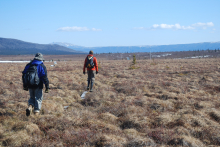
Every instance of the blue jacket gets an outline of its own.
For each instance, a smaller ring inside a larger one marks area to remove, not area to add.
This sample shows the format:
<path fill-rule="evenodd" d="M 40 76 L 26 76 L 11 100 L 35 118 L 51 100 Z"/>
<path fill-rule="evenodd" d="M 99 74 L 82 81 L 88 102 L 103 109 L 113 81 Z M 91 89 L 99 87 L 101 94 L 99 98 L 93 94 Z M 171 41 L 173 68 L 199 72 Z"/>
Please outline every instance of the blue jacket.
<path fill-rule="evenodd" d="M 21 73 L 24 75 L 29 67 L 30 67 L 31 64 L 33 64 L 37 66 L 38 76 L 40 78 L 40 82 L 39 87 L 41 89 L 43 89 L 43 83 L 44 83 L 46 88 L 49 88 L 49 81 L 47 77 L 47 70 L 45 66 L 42 61 L 37 60 L 33 60 L 33 61 L 27 64 L 23 72 Z M 30 86 L 29 88 L 31 88 Z M 23 76 L 22 77 L 23 79 Z"/>

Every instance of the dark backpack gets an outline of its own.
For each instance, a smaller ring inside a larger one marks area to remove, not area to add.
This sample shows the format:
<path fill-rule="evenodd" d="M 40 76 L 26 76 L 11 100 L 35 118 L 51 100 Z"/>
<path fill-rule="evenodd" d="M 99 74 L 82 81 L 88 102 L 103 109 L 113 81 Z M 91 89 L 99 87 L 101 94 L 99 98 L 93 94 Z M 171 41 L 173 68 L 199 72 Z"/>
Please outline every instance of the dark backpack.
<path fill-rule="evenodd" d="M 36 65 L 30 64 L 30 65 L 26 72 L 23 76 L 23 84 L 28 87 L 31 88 L 37 88 L 40 82 L 40 80 L 38 76 L 37 67 Z"/>
<path fill-rule="evenodd" d="M 93 68 L 94 67 L 93 56 L 87 56 L 87 61 L 85 67 L 88 68 Z"/>

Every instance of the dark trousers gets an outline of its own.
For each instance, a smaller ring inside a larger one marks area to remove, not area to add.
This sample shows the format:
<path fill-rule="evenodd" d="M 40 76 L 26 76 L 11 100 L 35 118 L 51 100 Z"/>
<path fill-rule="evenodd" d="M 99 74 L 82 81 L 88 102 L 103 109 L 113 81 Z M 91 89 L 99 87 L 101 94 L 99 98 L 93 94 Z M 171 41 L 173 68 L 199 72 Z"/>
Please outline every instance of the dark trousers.
<path fill-rule="evenodd" d="M 97 71 L 93 70 L 89 70 L 88 72 L 87 70 L 88 76 L 88 80 L 87 78 L 88 84 L 88 88 L 90 85 L 91 82 L 91 89 L 92 89 L 95 79 L 95 72 Z"/>

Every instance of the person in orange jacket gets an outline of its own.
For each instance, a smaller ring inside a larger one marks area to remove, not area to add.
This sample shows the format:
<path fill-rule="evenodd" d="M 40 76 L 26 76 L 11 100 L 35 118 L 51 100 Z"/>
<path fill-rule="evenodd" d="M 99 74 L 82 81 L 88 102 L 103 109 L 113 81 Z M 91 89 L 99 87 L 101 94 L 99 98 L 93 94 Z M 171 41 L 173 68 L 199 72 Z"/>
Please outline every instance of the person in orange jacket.
<path fill-rule="evenodd" d="M 95 74 L 98 74 L 98 65 L 96 57 L 93 56 L 93 51 L 91 50 L 85 59 L 83 71 L 83 74 L 85 74 L 85 68 L 87 68 L 88 78 L 88 84 L 87 89 L 88 91 L 90 87 L 90 91 L 91 93 L 93 91 L 93 87 L 95 79 Z M 91 86 L 90 84 L 91 82 Z"/>

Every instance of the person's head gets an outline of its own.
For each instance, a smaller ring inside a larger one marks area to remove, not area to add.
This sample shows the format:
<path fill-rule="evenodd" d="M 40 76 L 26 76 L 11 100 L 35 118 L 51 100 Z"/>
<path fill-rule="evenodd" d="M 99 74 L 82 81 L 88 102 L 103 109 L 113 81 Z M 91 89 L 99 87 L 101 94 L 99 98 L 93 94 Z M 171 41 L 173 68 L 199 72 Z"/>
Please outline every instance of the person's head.
<path fill-rule="evenodd" d="M 38 53 L 36 54 L 34 59 L 41 61 L 44 61 L 43 55 L 40 53 Z"/>
<path fill-rule="evenodd" d="M 89 53 L 90 54 L 94 55 L 93 54 L 93 51 L 91 49 Z"/>

